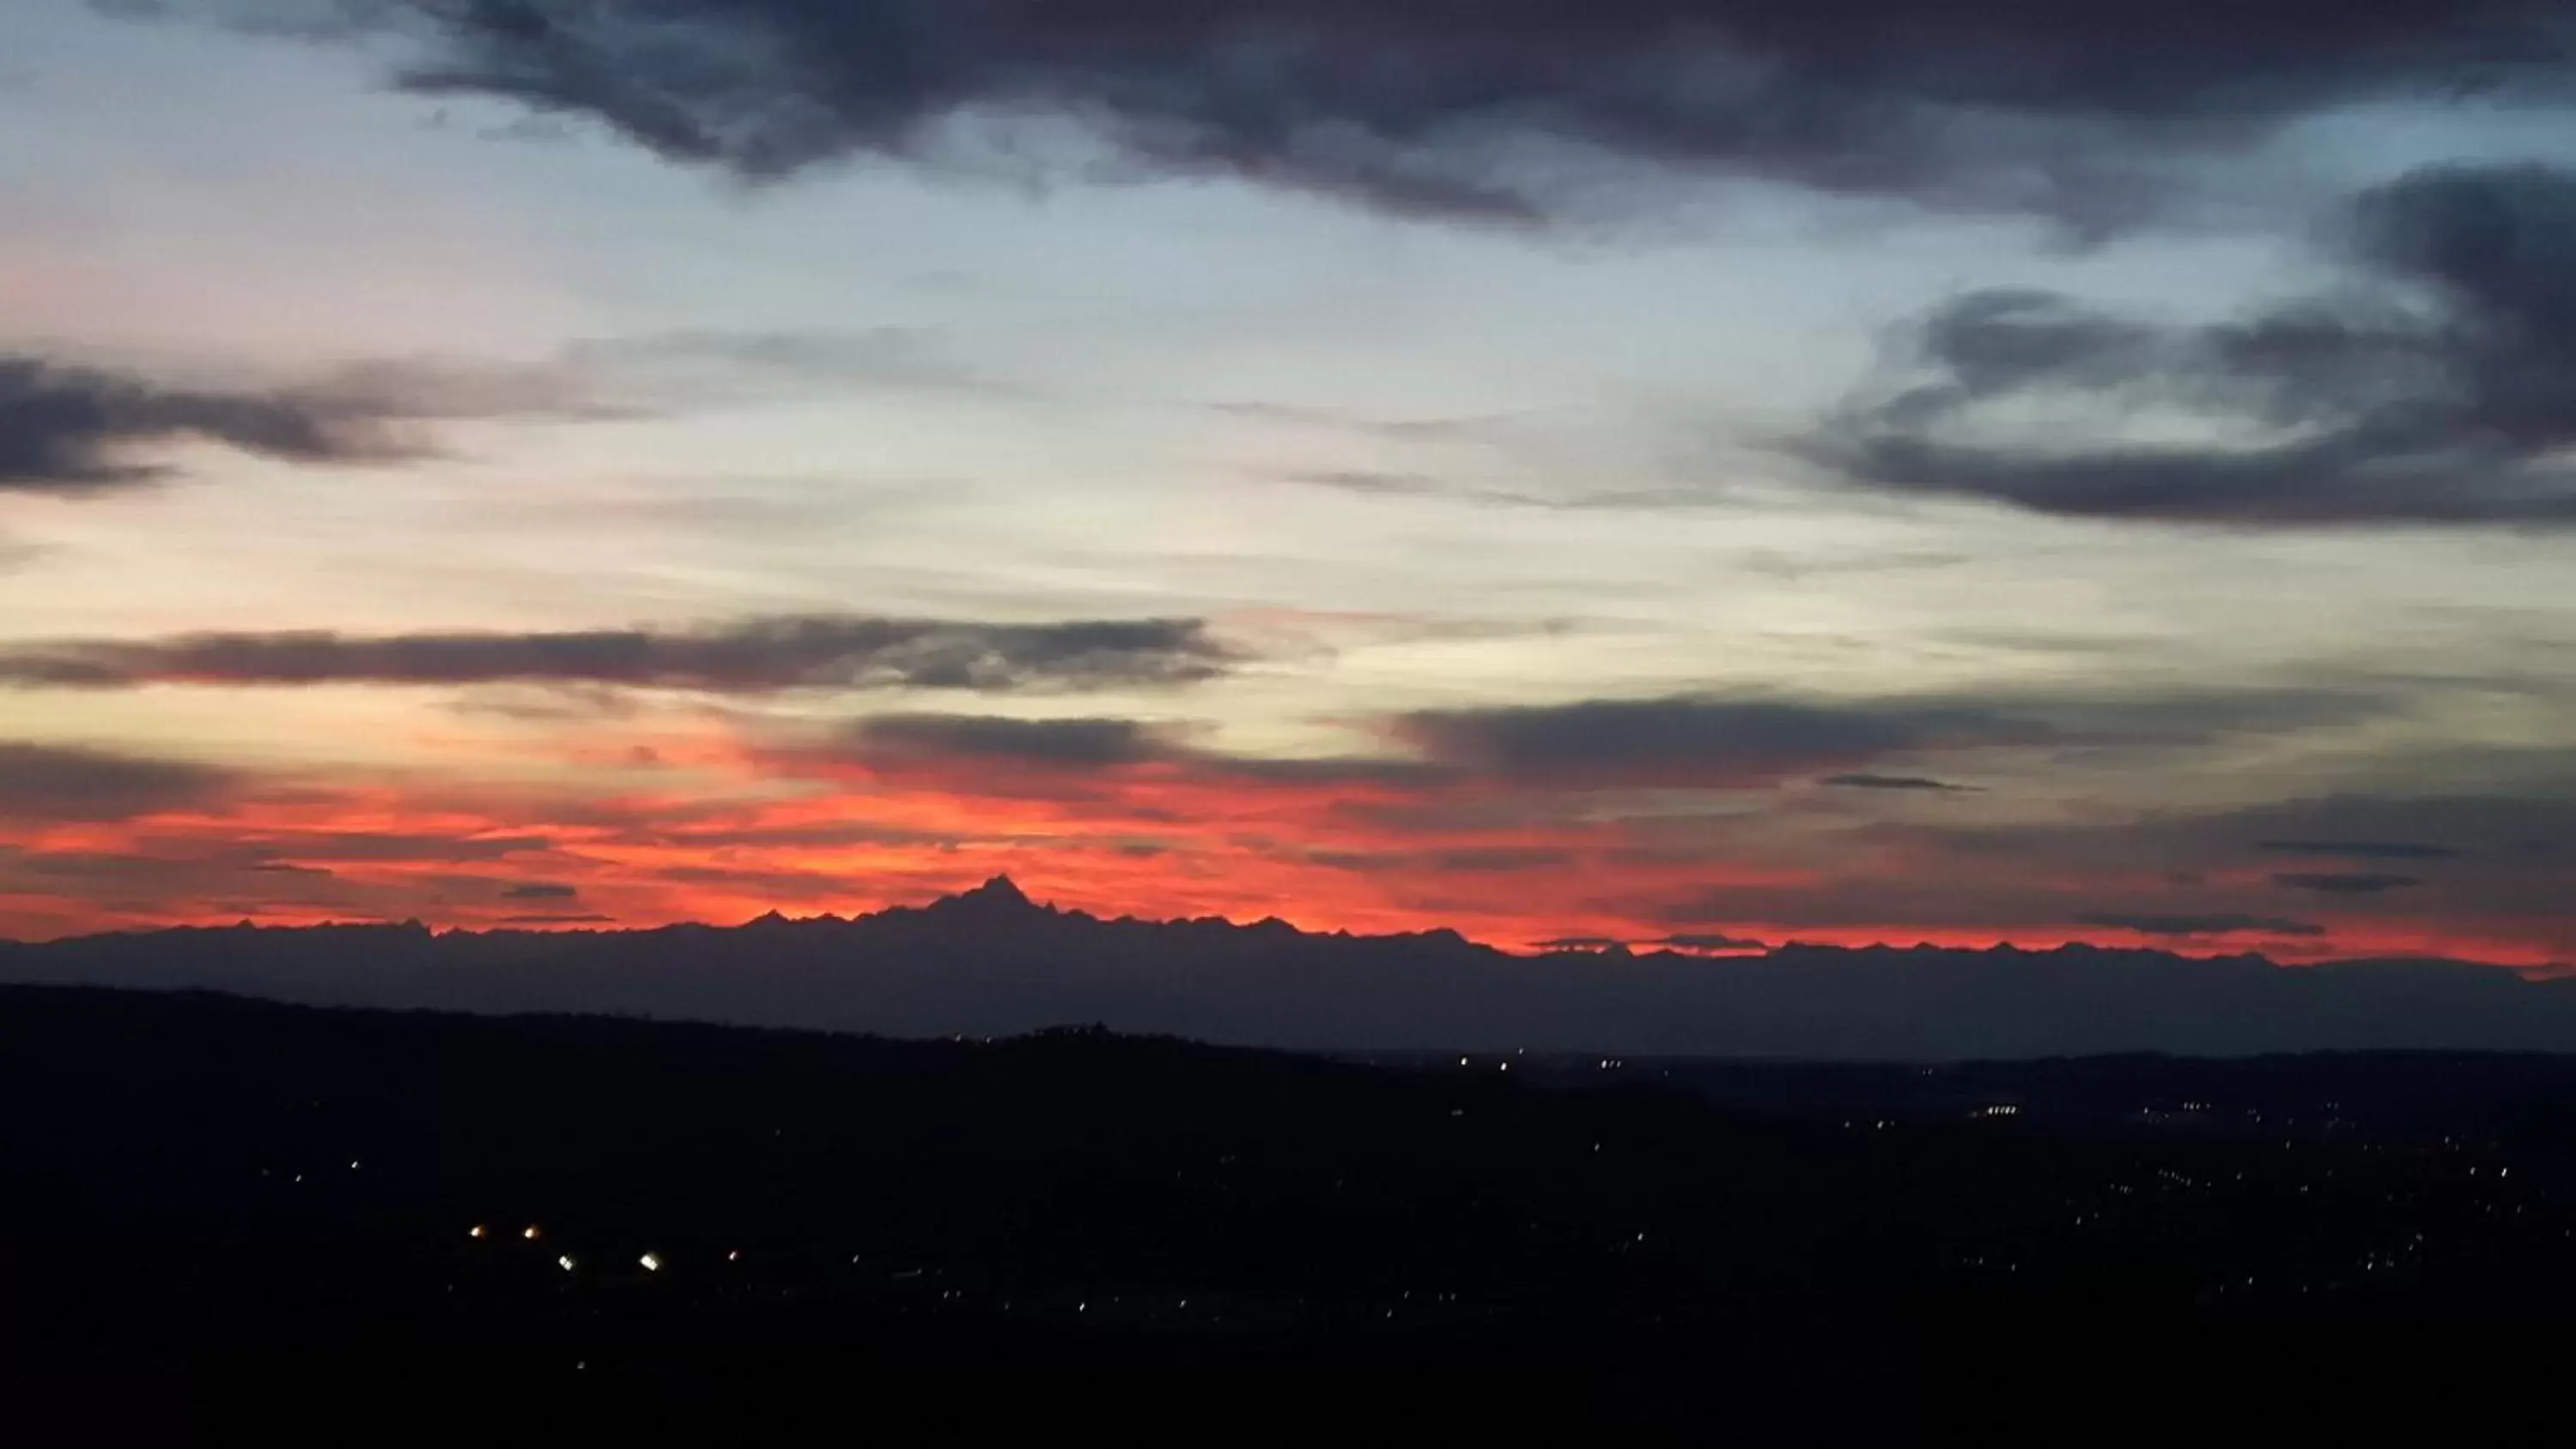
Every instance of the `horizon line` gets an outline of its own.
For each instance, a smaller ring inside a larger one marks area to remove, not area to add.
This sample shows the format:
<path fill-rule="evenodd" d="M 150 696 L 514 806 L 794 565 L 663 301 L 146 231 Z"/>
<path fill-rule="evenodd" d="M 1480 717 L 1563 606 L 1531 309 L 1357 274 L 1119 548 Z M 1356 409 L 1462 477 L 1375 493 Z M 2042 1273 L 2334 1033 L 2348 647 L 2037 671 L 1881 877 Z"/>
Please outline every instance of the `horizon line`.
<path fill-rule="evenodd" d="M 1741 947 L 1696 947 L 1663 937 L 1629 941 L 1602 938 L 1598 944 L 1538 943 L 1521 950 L 1478 939 L 1448 925 L 1392 933 L 1310 929 L 1275 914 L 1244 922 L 1227 915 L 1169 916 L 1108 915 L 1031 898 L 1008 873 L 999 873 L 975 886 L 949 890 L 920 903 L 892 902 L 867 911 L 792 916 L 777 907 L 731 924 L 709 920 L 677 920 L 648 925 L 623 923 L 609 918 L 433 925 L 415 916 L 264 922 L 245 916 L 227 922 L 189 922 L 129 927 L 32 939 L 0 934 L 0 946 L 42 948 L 83 942 L 186 932 L 378 929 L 415 930 L 434 938 L 516 936 L 593 937 L 643 935 L 675 930 L 740 931 L 764 925 L 849 925 L 901 912 L 921 912 L 1003 890 L 1032 912 L 1099 923 L 1166 927 L 1213 923 L 1243 931 L 1274 925 L 1319 940 L 1409 941 L 1446 937 L 1471 948 L 1518 960 L 1576 957 L 1675 958 L 1711 961 L 1767 960 L 1787 952 L 1910 952 L 2051 954 L 2072 950 L 2155 956 L 2188 961 L 2257 961 L 2283 971 L 2382 962 L 2415 962 L 2507 971 L 2532 981 L 2576 975 L 2576 961 L 2522 963 L 2437 954 L 2369 953 L 2289 961 L 2261 949 L 2190 949 L 2187 943 L 2126 942 L 2114 944 L 2077 936 L 2033 945 L 2002 935 L 1974 944 L 1882 939 L 1860 943 L 1786 939 L 1759 942 L 1748 937 Z"/>

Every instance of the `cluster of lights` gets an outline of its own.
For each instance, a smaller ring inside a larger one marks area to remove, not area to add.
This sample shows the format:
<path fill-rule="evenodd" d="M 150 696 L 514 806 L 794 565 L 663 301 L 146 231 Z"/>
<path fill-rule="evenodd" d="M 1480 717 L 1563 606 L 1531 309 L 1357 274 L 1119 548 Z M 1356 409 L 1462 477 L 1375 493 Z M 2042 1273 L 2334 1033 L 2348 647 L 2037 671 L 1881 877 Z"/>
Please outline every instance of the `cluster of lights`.
<path fill-rule="evenodd" d="M 658 1252 L 646 1251 L 638 1258 L 639 1265 L 648 1273 L 659 1273 L 667 1263 Z M 483 1240 L 491 1236 L 491 1230 L 486 1224 L 476 1223 L 469 1227 L 466 1234 L 470 1239 Z M 533 1242 L 543 1237 L 541 1225 L 530 1224 L 521 1229 L 522 1240 Z M 557 1256 L 556 1263 L 565 1272 L 575 1271 L 577 1259 L 568 1253 Z M 743 1255 L 739 1249 L 726 1251 L 725 1262 L 739 1263 Z"/>

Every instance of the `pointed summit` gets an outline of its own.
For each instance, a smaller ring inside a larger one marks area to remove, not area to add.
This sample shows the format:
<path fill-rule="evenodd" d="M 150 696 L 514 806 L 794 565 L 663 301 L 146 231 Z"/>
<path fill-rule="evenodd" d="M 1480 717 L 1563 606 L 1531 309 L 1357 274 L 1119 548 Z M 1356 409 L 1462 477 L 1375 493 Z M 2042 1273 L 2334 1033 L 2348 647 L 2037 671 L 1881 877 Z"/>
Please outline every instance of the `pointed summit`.
<path fill-rule="evenodd" d="M 931 916 L 955 922 L 998 925 L 1017 925 L 1033 916 L 1054 914 L 1051 910 L 1039 907 L 1006 875 L 997 875 L 975 888 L 934 901 L 925 909 Z"/>
<path fill-rule="evenodd" d="M 1000 874 L 990 878 L 981 885 L 956 897 L 958 901 L 976 903 L 987 908 L 1033 908 L 1033 903 L 1007 874 Z"/>

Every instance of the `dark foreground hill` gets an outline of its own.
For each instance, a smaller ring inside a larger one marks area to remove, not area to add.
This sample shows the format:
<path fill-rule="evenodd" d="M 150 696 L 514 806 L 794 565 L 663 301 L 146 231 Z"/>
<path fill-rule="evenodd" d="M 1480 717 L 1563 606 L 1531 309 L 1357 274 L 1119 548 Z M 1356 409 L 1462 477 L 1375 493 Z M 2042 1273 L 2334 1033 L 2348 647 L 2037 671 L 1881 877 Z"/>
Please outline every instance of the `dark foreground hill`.
<path fill-rule="evenodd" d="M 911 1036 L 1013 1034 L 1072 1019 L 1227 1043 L 1319 1050 L 1453 1047 L 1861 1060 L 1943 1060 L 2158 1051 L 2200 1055 L 2371 1049 L 2576 1051 L 2576 979 L 2527 980 L 2506 968 L 2450 961 L 2355 961 L 2286 969 L 2256 955 L 2206 959 L 2149 950 L 1788 947 L 1716 958 L 1666 950 L 1507 955 L 1445 931 L 1374 938 L 1302 932 L 1282 922 L 1108 920 L 1034 904 L 1004 879 L 955 897 L 866 915 L 623 931 L 436 933 L 415 925 L 188 929 L 0 946 L 0 981 L 217 990 L 309 1004 L 500 1012 L 584 1011 Z"/>
<path fill-rule="evenodd" d="M 1437 1435 L 1442 1442 L 1604 1431 L 1656 1442 L 1988 1437 L 2051 1439 L 2465 1426 L 2519 1403 L 2548 1408 L 2576 1318 L 2576 1063 L 2554 1058 L 2389 1057 L 1824 1069 L 1481 1057 L 1382 1067 L 1067 1029 L 1017 1039 L 909 1042 L 611 1020 L 317 1011 L 199 995 L 0 989 L 0 1376 L 17 1442 L 912 1441 L 1000 1432 L 1160 1438 Z"/>

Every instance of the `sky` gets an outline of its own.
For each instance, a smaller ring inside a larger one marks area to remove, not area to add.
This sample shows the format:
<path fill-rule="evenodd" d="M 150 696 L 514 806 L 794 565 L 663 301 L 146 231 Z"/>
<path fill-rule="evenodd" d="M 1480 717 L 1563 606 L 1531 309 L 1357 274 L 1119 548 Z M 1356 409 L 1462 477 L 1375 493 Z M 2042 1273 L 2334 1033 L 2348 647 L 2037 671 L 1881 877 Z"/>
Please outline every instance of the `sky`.
<path fill-rule="evenodd" d="M 1009 874 L 1035 897 L 1108 915 L 1278 917 L 1315 930 L 1456 930 L 1497 945 L 2088 941 L 2283 960 L 2427 954 L 2542 968 L 2576 959 L 2576 147 L 2576 6 L 2556 0 L 2184 0 L 2134 14 L 1988 0 L 1931 8 L 1879 0 L 1416 0 L 13 0 L 0 22 L 0 935 L 31 939 L 169 924 L 417 919 L 441 927 L 583 928 L 867 911 Z"/>

